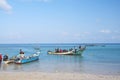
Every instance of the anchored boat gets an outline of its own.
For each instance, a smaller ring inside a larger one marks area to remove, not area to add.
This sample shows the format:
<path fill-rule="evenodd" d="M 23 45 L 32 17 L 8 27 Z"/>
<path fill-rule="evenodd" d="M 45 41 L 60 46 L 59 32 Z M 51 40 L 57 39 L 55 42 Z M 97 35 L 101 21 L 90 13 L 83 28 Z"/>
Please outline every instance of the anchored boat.
<path fill-rule="evenodd" d="M 14 61 L 14 63 L 18 64 L 22 64 L 34 61 L 39 60 L 39 56 L 40 52 L 37 52 L 35 53 L 30 56 L 20 57 L 22 56 L 17 57 Z"/>
<path fill-rule="evenodd" d="M 85 47 L 80 47 L 77 49 L 73 48 L 75 49 L 65 50 L 57 49 L 54 51 L 48 51 L 48 54 L 52 54 L 63 55 L 82 55 L 83 51 L 87 48 Z"/>

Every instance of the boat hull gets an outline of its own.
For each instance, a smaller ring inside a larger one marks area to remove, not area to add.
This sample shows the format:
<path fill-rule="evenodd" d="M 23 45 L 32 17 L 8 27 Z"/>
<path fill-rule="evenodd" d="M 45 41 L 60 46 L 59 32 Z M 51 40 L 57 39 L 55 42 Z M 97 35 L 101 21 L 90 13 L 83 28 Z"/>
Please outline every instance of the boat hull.
<path fill-rule="evenodd" d="M 75 53 L 71 51 L 68 52 L 48 52 L 48 54 L 54 54 L 65 55 L 71 55 Z"/>
<path fill-rule="evenodd" d="M 63 52 L 56 52 L 48 51 L 48 54 L 52 54 L 59 55 L 82 55 L 83 50 L 78 50 L 80 51 L 75 51 L 77 52 L 73 51 Z"/>
<path fill-rule="evenodd" d="M 8 60 L 3 62 L 6 64 L 14 63 L 14 60 Z"/>
<path fill-rule="evenodd" d="M 25 57 L 23 58 L 19 57 L 13 62 L 17 64 L 22 64 L 32 62 L 38 60 L 39 60 L 39 56 L 40 52 L 39 51 L 35 53 L 30 56 Z"/>
<path fill-rule="evenodd" d="M 69 50 L 64 50 L 66 51 L 62 50 L 62 51 L 58 49 L 55 49 L 55 51 L 50 51 L 49 49 L 48 54 L 50 54 L 63 55 L 82 55 L 83 52 L 86 48 L 86 46 L 84 47 L 79 46 L 79 48 L 76 48 L 72 49 L 72 48 Z"/>
<path fill-rule="evenodd" d="M 36 57 L 32 57 L 21 59 L 14 62 L 17 64 L 22 64 L 32 62 L 38 60 L 39 60 L 39 56 L 34 56 Z"/>

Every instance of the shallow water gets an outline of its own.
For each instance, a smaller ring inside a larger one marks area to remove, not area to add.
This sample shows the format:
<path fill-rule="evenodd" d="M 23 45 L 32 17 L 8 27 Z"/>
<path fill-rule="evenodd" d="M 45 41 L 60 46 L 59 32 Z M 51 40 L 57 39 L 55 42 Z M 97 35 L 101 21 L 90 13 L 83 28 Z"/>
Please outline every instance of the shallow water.
<path fill-rule="evenodd" d="M 93 46 L 87 46 L 86 50 L 84 51 L 82 56 L 76 55 L 78 56 L 70 55 L 48 55 L 47 52 L 49 50 L 55 50 L 53 49 L 58 48 L 67 49 L 75 47 L 73 46 L 78 46 L 78 44 L 0 44 L 0 53 L 4 54 L 3 55 L 7 53 L 9 56 L 10 57 L 19 53 L 19 50 L 22 49 L 25 53 L 25 55 L 29 55 L 35 52 L 34 48 L 36 48 L 36 47 L 41 49 L 40 59 L 37 61 L 25 64 L 20 65 L 14 64 L 3 64 L 3 62 L 0 66 L 0 71 L 11 71 L 15 72 L 20 71 L 24 71 L 29 72 L 27 71 L 42 72 L 71 72 L 82 73 L 99 74 L 105 74 L 120 75 L 120 44 L 107 44 L 104 46 L 99 45 Z"/>

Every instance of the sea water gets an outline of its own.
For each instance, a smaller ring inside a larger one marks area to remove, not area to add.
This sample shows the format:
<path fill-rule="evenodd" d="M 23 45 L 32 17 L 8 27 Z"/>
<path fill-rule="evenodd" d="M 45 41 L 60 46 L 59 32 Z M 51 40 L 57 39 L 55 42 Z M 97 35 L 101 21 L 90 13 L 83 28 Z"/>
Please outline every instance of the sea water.
<path fill-rule="evenodd" d="M 108 44 L 100 45 L 102 44 L 92 45 L 87 45 L 86 49 L 83 53 L 82 56 L 78 55 L 53 55 L 47 54 L 47 51 L 50 50 L 55 50 L 55 48 L 68 49 L 76 47 L 74 46 L 78 46 L 81 44 L 0 44 L 0 54 L 1 52 L 3 56 L 4 55 L 6 54 L 10 57 L 14 56 L 18 54 L 19 54 L 19 50 L 21 49 L 25 52 L 25 56 L 28 56 L 34 53 L 35 52 L 35 48 L 40 48 L 41 52 L 39 58 L 39 60 L 37 61 L 32 62 L 24 64 L 4 64 L 3 61 L 0 65 L 0 72 L 7 71 L 17 72 L 21 71 L 30 72 L 28 71 L 37 72 L 65 72 L 74 73 L 72 72 L 79 73 L 97 74 L 107 74 L 116 75 L 120 75 L 120 44 Z"/>

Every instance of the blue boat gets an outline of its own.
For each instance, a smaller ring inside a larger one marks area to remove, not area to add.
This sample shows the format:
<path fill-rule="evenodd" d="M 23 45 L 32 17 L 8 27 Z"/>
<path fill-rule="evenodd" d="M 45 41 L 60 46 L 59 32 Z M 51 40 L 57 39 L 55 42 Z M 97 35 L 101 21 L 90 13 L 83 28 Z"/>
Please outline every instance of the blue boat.
<path fill-rule="evenodd" d="M 18 64 L 22 64 L 34 61 L 39 60 L 39 56 L 40 52 L 37 52 L 35 53 L 30 56 L 26 56 L 22 57 L 21 56 L 17 57 L 14 61 L 14 63 Z"/>

